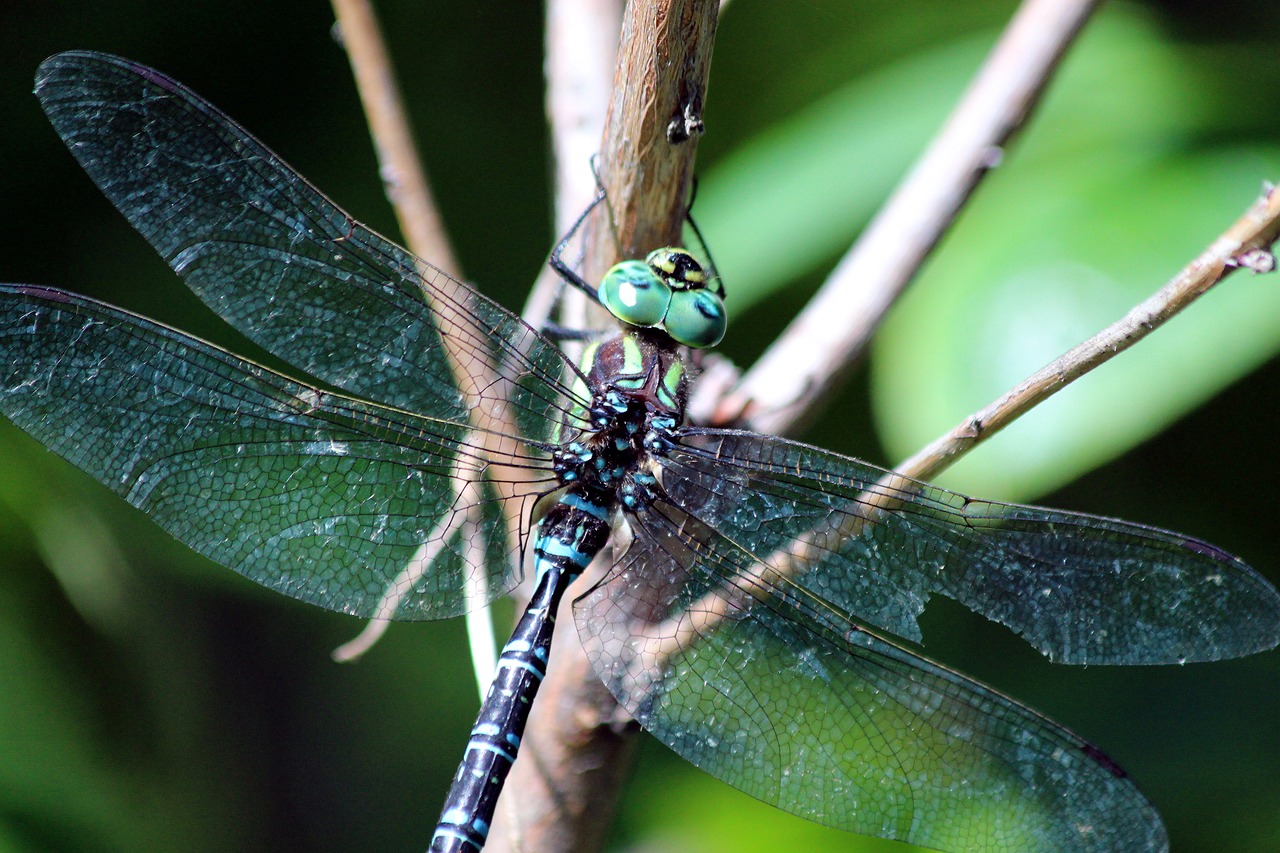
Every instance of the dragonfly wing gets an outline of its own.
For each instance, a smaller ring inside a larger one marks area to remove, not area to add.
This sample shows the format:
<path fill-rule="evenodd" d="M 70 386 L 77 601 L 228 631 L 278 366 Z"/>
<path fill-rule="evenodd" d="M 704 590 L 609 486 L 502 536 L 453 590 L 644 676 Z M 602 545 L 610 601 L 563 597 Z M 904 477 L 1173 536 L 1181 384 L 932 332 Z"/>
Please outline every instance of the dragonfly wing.
<path fill-rule="evenodd" d="M 359 224 L 233 120 L 181 84 L 145 66 L 103 54 L 75 52 L 56 55 L 39 66 L 36 92 L 51 122 L 93 181 L 206 303 L 246 336 L 301 370 L 347 392 L 388 405 L 464 423 L 483 415 L 497 419 L 496 427 L 537 440 L 551 440 L 569 392 L 564 383 L 575 371 L 559 349 L 502 307 Z M 510 410 L 505 414 L 491 411 L 500 402 Z"/>
<path fill-rule="evenodd" d="M 797 585 L 747 579 L 758 558 L 682 509 L 659 500 L 632 518 L 633 542 L 610 576 L 576 603 L 579 631 L 596 671 L 625 708 L 649 731 L 692 763 L 745 792 L 792 813 L 836 828 L 946 850 L 1035 851 L 1164 850 L 1168 844 L 1158 813 L 1116 765 L 1076 735 L 1002 695 L 861 628 Z"/>
<path fill-rule="evenodd" d="M 689 429 L 663 459 L 664 488 L 672 500 L 798 586 L 851 617 L 915 642 L 921 638 L 916 619 L 931 594 L 941 593 L 1010 628 L 1054 661 L 1085 664 L 1153 664 L 1230 658 L 1274 647 L 1280 639 L 1280 592 L 1241 560 L 1207 543 L 1164 530 L 1082 514 L 975 500 L 911 480 L 884 485 L 888 472 L 848 457 L 782 439 L 741 432 Z"/>
<path fill-rule="evenodd" d="M 426 418 L 307 386 L 164 326 L 83 297 L 44 288 L 0 284 L 0 413 L 149 515 L 167 531 L 202 554 L 278 591 L 331 609 L 367 617 L 420 619 L 448 617 L 507 591 L 517 579 L 504 509 L 513 501 L 522 504 L 525 524 L 532 494 L 549 486 L 545 461 L 524 456 L 524 447 L 510 438 L 500 444 L 460 423 Z M 512 487 L 505 472 L 516 466 L 531 469 L 545 481 Z"/>

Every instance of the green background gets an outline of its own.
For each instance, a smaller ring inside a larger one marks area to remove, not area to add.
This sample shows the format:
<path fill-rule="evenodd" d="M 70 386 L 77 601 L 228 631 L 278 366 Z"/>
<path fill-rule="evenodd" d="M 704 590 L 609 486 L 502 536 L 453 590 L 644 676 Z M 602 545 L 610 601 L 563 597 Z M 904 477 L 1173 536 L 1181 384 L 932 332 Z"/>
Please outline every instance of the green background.
<path fill-rule="evenodd" d="M 327 655 L 361 625 L 267 592 L 188 553 L 136 513 L 4 423 L 0 433 L 0 851 L 405 850 L 424 848 L 477 707 L 460 622 L 398 626 L 358 665 L 336 666 Z M 1280 8 L 1269 2 L 1109 4 L 1090 26 L 1048 100 L 892 316 L 870 358 L 803 437 L 884 465 L 901 458 L 1067 347 L 1115 319 L 1209 243 L 1280 169 Z M 747 365 L 800 306 L 926 140 L 1014 7 L 1010 2 L 733 2 L 720 25 L 700 151 L 699 219 L 725 276 L 733 319 L 723 352 Z M 152 64 L 195 88 L 253 131 L 359 219 L 395 234 L 329 6 L 322 3 L 37 3 L 4 12 L 0 49 L 0 279 L 65 287 L 106 299 L 255 357 L 261 356 L 199 304 L 85 178 L 46 123 L 30 90 L 38 61 L 65 48 L 101 49 Z M 1140 347 L 974 454 L 941 481 L 988 497 L 1024 499 L 1178 529 L 1228 547 L 1275 581 L 1280 362 L 1280 278 L 1238 276 Z M 1162 811 L 1177 851 L 1280 850 L 1280 654 L 1181 668 L 1052 667 L 1007 632 L 940 600 L 924 616 L 927 653 L 995 685 L 1085 735 L 1122 763 Z M 543 101 L 541 9 L 534 3 L 384 3 L 379 6 L 441 209 L 470 280 L 516 309 L 552 243 Z M 904 847 L 821 829 L 741 796 L 648 742 L 610 842 L 613 850 L 898 850 Z"/>

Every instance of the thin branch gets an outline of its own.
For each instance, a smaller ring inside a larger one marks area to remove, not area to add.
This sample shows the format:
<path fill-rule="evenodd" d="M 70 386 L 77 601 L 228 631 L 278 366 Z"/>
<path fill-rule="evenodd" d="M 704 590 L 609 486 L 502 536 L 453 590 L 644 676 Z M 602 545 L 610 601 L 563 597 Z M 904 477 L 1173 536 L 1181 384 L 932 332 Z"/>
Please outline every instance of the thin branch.
<path fill-rule="evenodd" d="M 1259 272 L 1270 272 L 1276 264 L 1270 248 L 1280 234 L 1280 191 L 1270 187 L 1248 210 L 1203 252 L 1159 290 L 1129 311 L 1123 319 L 1065 353 L 968 418 L 894 469 L 900 474 L 920 479 L 930 477 L 1060 389 L 1142 340 L 1239 267 Z"/>
<path fill-rule="evenodd" d="M 340 36 L 349 57 L 379 161 L 380 173 L 407 245 L 414 254 L 456 278 L 460 278 L 460 268 L 444 230 L 418 154 L 382 34 L 368 0 L 332 0 Z M 477 406 L 483 388 L 497 387 L 495 369 L 473 353 L 459 352 L 453 340 L 443 335 L 442 344 L 460 393 L 473 402 L 471 409 L 474 425 L 489 445 L 482 450 L 499 459 L 510 450 L 499 445 L 514 433 L 504 408 Z M 490 611 L 486 606 L 468 606 L 466 619 L 469 646 L 482 702 L 495 669 L 497 657 Z M 358 638 L 335 651 L 335 658 L 347 661 L 367 650 L 385 632 L 386 624 L 375 619 Z M 465 592 L 469 601 L 483 601 L 486 595 L 488 571 L 484 565 L 474 565 L 469 575 Z M 514 511 L 507 518 L 509 541 L 518 541 L 520 519 Z M 514 491 L 520 472 L 513 472 L 512 479 L 499 478 L 506 488 Z M 421 272 L 425 278 L 436 273 L 423 265 Z M 431 304 L 430 294 L 424 290 L 426 301 Z"/>
<path fill-rule="evenodd" d="M 753 367 L 719 409 L 723 421 L 741 415 L 750 430 L 782 434 L 813 413 L 830 389 L 843 379 L 888 310 L 927 257 L 986 171 L 1001 159 L 1001 147 L 1024 122 L 1069 44 L 1095 7 L 1098 0 L 1025 0 L 939 134 L 813 299 Z"/>
<path fill-rule="evenodd" d="M 342 44 L 347 51 L 375 146 L 384 187 L 409 250 L 455 278 L 461 278 L 461 270 L 444 229 L 427 180 L 405 112 L 390 60 L 374 11 L 367 0 L 332 0 Z"/>
<path fill-rule="evenodd" d="M 595 196 L 598 187 L 591 166 L 599 150 L 615 67 L 623 7 L 623 0 L 550 0 L 546 6 L 545 70 L 547 81 L 546 109 L 551 135 L 555 174 L 555 237 L 564 235 Z M 547 265 L 538 279 L 523 312 L 524 319 L 538 329 L 548 320 L 557 297 L 561 296 L 559 322 L 570 328 L 586 328 L 585 299 L 564 289 L 564 282 Z"/>
<path fill-rule="evenodd" d="M 632 0 L 624 11 L 620 47 L 599 161 L 600 178 L 608 196 L 608 215 L 596 216 L 585 239 L 584 278 L 596 281 L 614 261 L 678 241 L 691 182 L 696 141 L 667 132 L 695 126 L 705 95 L 718 6 L 713 0 Z M 635 724 L 619 724 L 616 702 L 588 663 L 565 609 L 550 658 L 549 671 L 531 715 L 518 760 L 513 767 L 486 848 L 492 851 L 586 851 L 598 849 L 616 804 L 635 743 Z M 584 164 L 562 163 L 565 169 L 581 169 Z M 559 16 L 548 13 L 549 25 Z"/>

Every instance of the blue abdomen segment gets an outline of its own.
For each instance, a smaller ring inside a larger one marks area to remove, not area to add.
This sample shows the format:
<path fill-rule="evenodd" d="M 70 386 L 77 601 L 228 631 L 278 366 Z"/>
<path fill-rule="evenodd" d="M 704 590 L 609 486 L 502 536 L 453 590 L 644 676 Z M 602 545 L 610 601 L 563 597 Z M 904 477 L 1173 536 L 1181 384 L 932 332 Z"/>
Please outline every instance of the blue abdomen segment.
<path fill-rule="evenodd" d="M 495 677 L 474 726 L 463 761 L 456 774 L 429 849 L 431 853 L 475 853 L 483 848 L 501 788 L 518 752 L 532 702 L 545 674 L 558 606 L 567 587 L 582 572 L 606 542 L 609 534 L 609 507 L 572 489 L 550 510 L 542 522 L 534 546 L 535 589 L 529 603 L 500 656 Z"/>

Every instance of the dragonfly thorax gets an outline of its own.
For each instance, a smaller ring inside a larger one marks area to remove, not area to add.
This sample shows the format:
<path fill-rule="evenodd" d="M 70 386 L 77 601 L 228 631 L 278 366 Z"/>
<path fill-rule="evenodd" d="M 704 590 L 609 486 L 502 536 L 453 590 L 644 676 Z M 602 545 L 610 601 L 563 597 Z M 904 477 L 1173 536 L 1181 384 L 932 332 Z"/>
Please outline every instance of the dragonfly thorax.
<path fill-rule="evenodd" d="M 562 484 L 579 487 L 599 501 L 634 508 L 642 504 L 657 481 L 650 455 L 662 445 L 664 438 L 682 421 L 687 392 L 686 376 L 680 359 L 658 334 L 640 332 L 620 335 L 602 343 L 587 354 L 589 360 L 588 383 L 595 391 L 587 415 L 589 425 L 576 440 L 568 443 L 555 453 L 554 466 Z"/>

